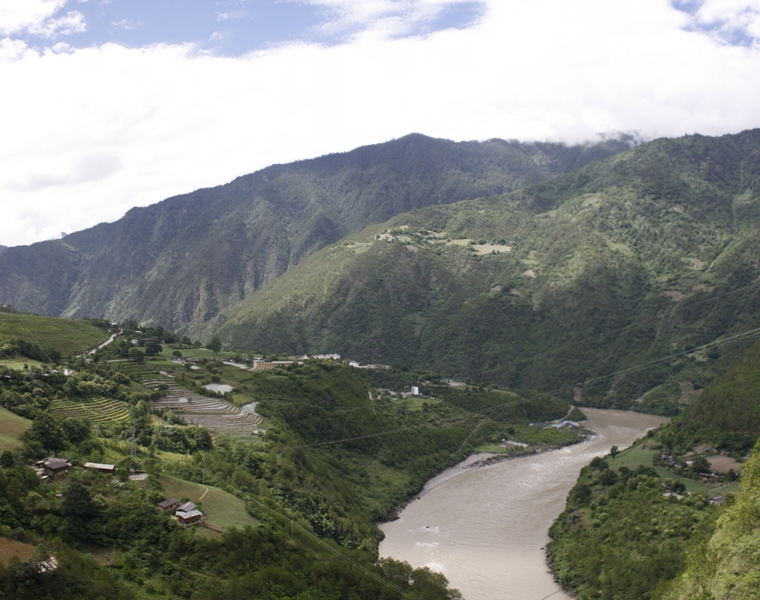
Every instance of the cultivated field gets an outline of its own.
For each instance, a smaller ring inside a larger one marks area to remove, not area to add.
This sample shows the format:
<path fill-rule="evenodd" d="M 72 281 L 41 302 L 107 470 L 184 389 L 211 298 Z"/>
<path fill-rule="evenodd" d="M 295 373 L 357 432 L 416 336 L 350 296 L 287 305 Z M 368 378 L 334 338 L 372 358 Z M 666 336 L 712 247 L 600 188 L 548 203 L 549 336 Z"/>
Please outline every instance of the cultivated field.
<path fill-rule="evenodd" d="M 84 321 L 14 313 L 0 313 L 0 341 L 15 339 L 22 339 L 30 343 L 37 343 L 42 349 L 55 349 L 64 357 L 74 353 L 80 353 L 86 349 L 92 348 L 107 340 L 110 334 Z"/>
<path fill-rule="evenodd" d="M 23 432 L 31 426 L 31 421 L 14 414 L 4 408 L 0 408 L 0 452 L 7 450 L 11 450 L 20 444 L 19 438 Z"/>
<path fill-rule="evenodd" d="M 204 396 L 178 386 L 174 378 L 163 372 L 156 373 L 144 366 L 141 370 L 136 369 L 132 372 L 140 378 L 142 385 L 152 389 L 159 389 L 164 385 L 166 390 L 162 398 L 151 402 L 153 408 L 166 408 L 181 415 L 186 422 L 207 428 L 211 432 L 235 436 L 251 436 L 260 430 L 263 419 L 250 405 L 242 409 L 224 400 Z"/>
<path fill-rule="evenodd" d="M 54 399 L 51 403 L 51 408 L 60 419 L 69 417 L 86 418 L 93 424 L 103 424 L 111 422 L 124 420 L 128 418 L 128 406 L 125 402 L 104 398 L 92 398 L 94 399 L 84 401 L 65 399 L 66 400 Z"/>

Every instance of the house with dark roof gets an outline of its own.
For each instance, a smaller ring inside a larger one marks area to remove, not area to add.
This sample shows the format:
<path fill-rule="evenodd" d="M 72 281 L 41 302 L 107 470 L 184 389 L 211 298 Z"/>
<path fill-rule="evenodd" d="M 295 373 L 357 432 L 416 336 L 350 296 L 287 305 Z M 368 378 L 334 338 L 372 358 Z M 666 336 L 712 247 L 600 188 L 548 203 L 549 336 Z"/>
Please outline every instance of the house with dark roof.
<path fill-rule="evenodd" d="M 158 503 L 156 503 L 156 507 L 165 512 L 169 512 L 174 510 L 181 504 L 178 500 L 172 497 L 164 500 Z"/>
<path fill-rule="evenodd" d="M 57 477 L 66 475 L 73 465 L 68 459 L 55 457 L 48 457 L 34 463 L 34 467 L 38 475 L 44 479 L 56 479 Z"/>

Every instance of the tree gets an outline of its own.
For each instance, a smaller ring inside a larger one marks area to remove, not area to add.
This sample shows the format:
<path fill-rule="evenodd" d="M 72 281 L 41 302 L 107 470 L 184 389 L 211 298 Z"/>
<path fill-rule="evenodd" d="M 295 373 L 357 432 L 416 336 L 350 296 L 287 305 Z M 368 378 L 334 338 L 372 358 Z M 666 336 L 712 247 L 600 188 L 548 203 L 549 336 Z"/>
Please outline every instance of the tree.
<path fill-rule="evenodd" d="M 72 535 L 78 537 L 82 537 L 87 527 L 87 525 L 97 514 L 98 510 L 87 488 L 77 481 L 71 481 L 66 487 L 63 493 L 63 500 L 61 506 L 61 513 L 64 518 L 63 528 Z"/>
<path fill-rule="evenodd" d="M 613 460 L 619 452 L 619 449 L 617 445 L 613 445 L 610 450 L 610 455 Z"/>
<path fill-rule="evenodd" d="M 144 353 L 140 350 L 136 348 L 131 348 L 128 355 L 130 361 L 137 363 L 142 363 L 144 359 Z"/>
<path fill-rule="evenodd" d="M 41 413 L 35 418 L 31 427 L 26 434 L 28 437 L 41 443 L 44 448 L 52 451 L 56 451 L 63 448 L 64 437 L 63 432 L 57 421 L 51 416 L 45 413 Z"/>
<path fill-rule="evenodd" d="M 690 467 L 690 470 L 695 473 L 711 472 L 711 466 L 709 462 L 705 457 L 700 455 L 700 456 L 695 457 Z"/>
<path fill-rule="evenodd" d="M 155 356 L 161 353 L 162 349 L 162 345 L 156 340 L 151 340 L 146 343 L 145 350 L 145 356 Z"/>
<path fill-rule="evenodd" d="M 214 336 L 206 346 L 206 348 L 212 350 L 215 354 L 222 350 L 222 342 L 218 337 Z"/>

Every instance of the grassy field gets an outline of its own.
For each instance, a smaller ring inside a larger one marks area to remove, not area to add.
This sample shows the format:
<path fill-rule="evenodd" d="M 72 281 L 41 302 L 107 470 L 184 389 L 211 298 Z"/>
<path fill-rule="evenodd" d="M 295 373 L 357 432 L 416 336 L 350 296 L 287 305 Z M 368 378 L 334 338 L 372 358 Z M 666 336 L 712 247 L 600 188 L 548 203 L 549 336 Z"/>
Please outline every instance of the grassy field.
<path fill-rule="evenodd" d="M 20 444 L 19 438 L 22 433 L 32 425 L 30 421 L 14 414 L 5 409 L 0 407 L 0 452 L 7 450 L 11 450 Z"/>
<path fill-rule="evenodd" d="M 705 483 L 701 481 L 679 476 L 671 472 L 667 468 L 660 466 L 653 467 L 653 457 L 661 450 L 648 447 L 648 441 L 644 440 L 620 453 L 615 459 L 609 459 L 610 465 L 618 469 L 622 465 L 634 470 L 641 465 L 654 468 L 661 480 L 668 478 L 683 482 L 688 493 L 704 493 L 711 497 L 717 495 L 739 490 L 739 482 L 728 485 L 724 483 Z"/>
<path fill-rule="evenodd" d="M 199 359 L 204 358 L 223 361 L 230 360 L 236 356 L 240 356 L 240 353 L 221 351 L 219 353 L 215 353 L 211 350 L 204 348 L 175 348 L 168 344 L 163 347 L 162 353 L 158 356 L 168 359 L 172 359 L 172 353 L 177 349 L 181 352 L 183 358 L 194 358 Z"/>
<path fill-rule="evenodd" d="M 30 343 L 37 343 L 41 348 L 58 350 L 62 356 L 67 356 L 72 353 L 80 353 L 84 350 L 94 347 L 108 339 L 108 333 L 84 321 L 15 313 L 0 313 L 0 341 L 15 339 L 22 339 Z"/>
<path fill-rule="evenodd" d="M 11 538 L 0 537 L 0 561 L 7 565 L 10 559 L 15 556 L 22 562 L 31 559 L 34 550 L 34 546 L 10 539 Z"/>
<path fill-rule="evenodd" d="M 174 497 L 178 499 L 186 498 L 200 505 L 200 509 L 204 514 L 206 523 L 222 529 L 233 526 L 241 528 L 247 525 L 255 526 L 259 523 L 246 512 L 243 500 L 236 497 L 215 487 L 190 482 L 169 476 L 164 474 L 161 478 L 162 489 L 168 497 Z"/>
<path fill-rule="evenodd" d="M 43 363 L 35 360 L 24 358 L 15 359 L 5 360 L 0 361 L 0 365 L 4 366 L 11 369 L 18 370 L 23 370 L 25 365 L 30 368 L 35 367 L 41 367 Z"/>

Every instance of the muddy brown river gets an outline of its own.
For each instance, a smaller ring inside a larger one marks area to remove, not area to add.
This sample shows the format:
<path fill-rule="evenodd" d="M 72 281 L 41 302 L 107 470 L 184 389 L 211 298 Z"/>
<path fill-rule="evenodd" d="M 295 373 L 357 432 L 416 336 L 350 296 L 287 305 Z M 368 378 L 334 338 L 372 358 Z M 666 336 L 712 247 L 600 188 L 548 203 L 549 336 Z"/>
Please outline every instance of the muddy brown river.
<path fill-rule="evenodd" d="M 380 547 L 380 556 L 404 560 L 416 567 L 426 566 L 445 575 L 451 586 L 460 590 L 466 600 L 557 600 L 570 598 L 559 589 L 546 565 L 544 547 L 549 541 L 548 530 L 554 520 L 562 512 L 567 495 L 576 481 L 579 471 L 595 457 L 606 454 L 614 444 L 622 450 L 651 429 L 666 421 L 663 417 L 620 411 L 582 409 L 588 417 L 587 427 L 597 434 L 594 438 L 581 444 L 541 454 L 501 462 L 480 468 L 455 467 L 428 482 L 422 493 L 401 512 L 398 520 L 380 525 L 386 536 Z"/>

